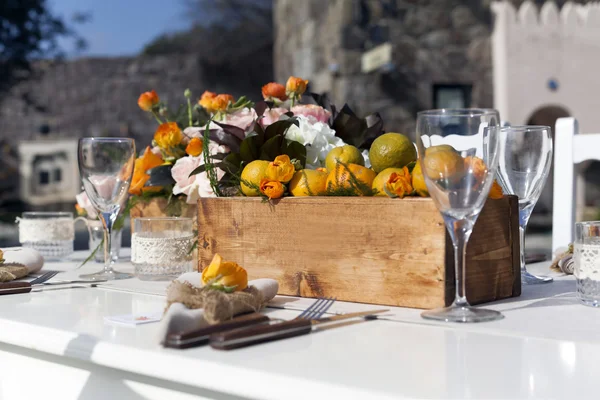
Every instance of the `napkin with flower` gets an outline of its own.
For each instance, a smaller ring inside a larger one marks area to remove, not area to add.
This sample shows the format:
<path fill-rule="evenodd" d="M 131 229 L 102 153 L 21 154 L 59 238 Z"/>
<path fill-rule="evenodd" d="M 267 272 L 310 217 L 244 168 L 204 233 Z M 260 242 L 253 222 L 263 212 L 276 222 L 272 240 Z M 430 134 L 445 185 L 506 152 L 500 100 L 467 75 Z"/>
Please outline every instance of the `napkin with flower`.
<path fill-rule="evenodd" d="M 38 271 L 42 268 L 44 261 L 39 252 L 32 248 L 13 247 L 9 248 L 0 249 L 0 282 L 6 282 L 21 278 Z"/>
<path fill-rule="evenodd" d="M 247 273 L 245 269 L 233 261 L 224 261 L 220 255 L 216 254 L 209 266 L 204 269 L 202 273 L 194 272 L 184 274 L 172 282 L 167 289 L 167 306 L 159 332 L 159 337 L 161 344 L 168 334 L 197 328 L 229 320 L 237 315 L 249 312 L 260 311 L 278 292 L 278 282 L 272 279 L 260 279 L 248 281 Z"/>
<path fill-rule="evenodd" d="M 574 244 L 570 244 L 567 248 L 560 248 L 555 252 L 554 257 L 550 269 L 557 272 L 561 272 L 569 275 L 574 273 L 573 245 Z"/>

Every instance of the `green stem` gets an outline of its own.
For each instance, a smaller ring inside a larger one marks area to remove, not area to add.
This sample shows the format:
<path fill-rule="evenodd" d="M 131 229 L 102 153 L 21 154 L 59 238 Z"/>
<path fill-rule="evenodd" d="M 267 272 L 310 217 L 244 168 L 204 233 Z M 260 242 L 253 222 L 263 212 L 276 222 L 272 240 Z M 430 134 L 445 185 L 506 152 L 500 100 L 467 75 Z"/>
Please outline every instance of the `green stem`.
<path fill-rule="evenodd" d="M 152 113 L 156 120 L 159 124 L 159 125 L 163 123 L 159 117 L 153 109 L 152 112 Z"/>
<path fill-rule="evenodd" d="M 189 126 L 192 126 L 193 121 L 192 120 L 192 111 L 191 102 L 188 96 L 187 100 L 188 110 L 188 116 Z"/>

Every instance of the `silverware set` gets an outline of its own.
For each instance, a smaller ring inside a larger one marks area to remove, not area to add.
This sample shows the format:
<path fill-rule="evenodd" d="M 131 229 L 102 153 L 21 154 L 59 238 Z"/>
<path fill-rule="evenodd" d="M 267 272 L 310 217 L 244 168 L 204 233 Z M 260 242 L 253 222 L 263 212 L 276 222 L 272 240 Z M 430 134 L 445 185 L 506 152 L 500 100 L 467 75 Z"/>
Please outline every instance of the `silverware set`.
<path fill-rule="evenodd" d="M 74 280 L 55 282 L 46 282 L 56 276 L 60 271 L 49 271 L 41 275 L 31 281 L 17 281 L 0 283 L 0 295 L 17 294 L 22 293 L 37 292 L 45 290 L 49 290 L 65 288 L 65 285 L 75 285 L 73 284 L 82 285 L 88 284 L 93 287 L 98 283 L 106 282 L 106 280 Z"/>

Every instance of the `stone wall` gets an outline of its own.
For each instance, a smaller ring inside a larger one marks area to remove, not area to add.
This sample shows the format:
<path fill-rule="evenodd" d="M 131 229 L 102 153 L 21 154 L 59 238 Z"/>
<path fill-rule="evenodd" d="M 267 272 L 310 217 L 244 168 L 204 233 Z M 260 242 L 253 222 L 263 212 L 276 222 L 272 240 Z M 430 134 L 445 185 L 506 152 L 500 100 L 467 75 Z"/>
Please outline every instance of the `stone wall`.
<path fill-rule="evenodd" d="M 403 1 L 399 0 L 305 0 L 301 2 L 293 0 L 275 0 L 275 73 L 278 80 L 283 81 L 290 75 L 303 76 L 311 81 L 311 90 L 329 93 L 337 105 L 347 101 L 361 116 L 378 110 L 385 119 L 385 130 L 414 134 L 415 112 L 433 107 L 433 84 L 472 84 L 471 106 L 491 107 L 493 103 L 491 47 L 490 43 L 491 17 L 487 2 L 478 1 L 438 0 Z M 392 43 L 392 63 L 383 70 L 365 74 L 361 73 L 361 57 L 364 52 L 383 42 Z"/>

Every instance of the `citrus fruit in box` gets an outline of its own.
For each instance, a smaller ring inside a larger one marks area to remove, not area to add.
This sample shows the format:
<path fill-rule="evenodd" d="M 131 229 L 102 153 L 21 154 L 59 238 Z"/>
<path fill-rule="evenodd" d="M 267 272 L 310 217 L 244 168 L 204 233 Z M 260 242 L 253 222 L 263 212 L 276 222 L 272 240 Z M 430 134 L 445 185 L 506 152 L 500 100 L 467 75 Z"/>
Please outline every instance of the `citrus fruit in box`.
<path fill-rule="evenodd" d="M 324 171 L 304 169 L 296 172 L 290 182 L 288 188 L 291 195 L 296 196 L 313 196 L 324 195 L 326 190 L 326 185 L 328 174 Z"/>
<path fill-rule="evenodd" d="M 372 188 L 374 192 L 374 196 L 379 196 L 388 197 L 385 191 L 384 187 L 388 181 L 392 173 L 397 172 L 395 173 L 402 174 L 404 169 L 400 168 L 387 168 L 379 173 L 374 179 L 372 184 Z"/>
<path fill-rule="evenodd" d="M 325 165 L 328 172 L 333 171 L 338 163 L 339 162 L 346 164 L 355 164 L 359 165 L 364 166 L 364 159 L 359 149 L 354 146 L 350 145 L 345 145 L 339 147 L 333 148 L 327 155 L 325 161 Z"/>
<path fill-rule="evenodd" d="M 425 166 L 424 170 L 428 177 L 433 180 L 442 180 L 448 183 L 456 183 L 464 176 L 465 168 L 465 164 L 463 159 L 459 153 L 454 150 L 451 146 L 444 145 L 428 147 L 425 151 L 425 155 L 424 162 Z"/>
<path fill-rule="evenodd" d="M 378 173 L 387 168 L 402 168 L 417 159 L 417 153 L 415 147 L 410 139 L 403 134 L 395 133 L 387 133 L 380 136 L 374 140 L 369 151 L 369 157 L 373 170 Z"/>
<path fill-rule="evenodd" d="M 421 167 L 420 161 L 417 161 L 415 166 L 412 172 L 412 185 L 417 194 L 422 197 L 428 197 L 429 193 L 425 182 Z"/>
<path fill-rule="evenodd" d="M 355 164 L 338 164 L 334 170 L 329 173 L 326 187 L 328 195 L 353 196 L 367 196 L 372 195 L 372 184 L 377 174 L 372 170 L 363 166 Z"/>
<path fill-rule="evenodd" d="M 266 170 L 269 164 L 269 161 L 261 160 L 255 160 L 246 165 L 243 170 L 241 174 L 241 179 L 242 181 L 240 185 L 242 193 L 247 196 L 255 197 L 260 195 L 260 191 L 257 189 L 259 188 L 261 179 L 266 178 Z M 244 182 L 250 183 L 253 187 L 248 186 Z"/>

